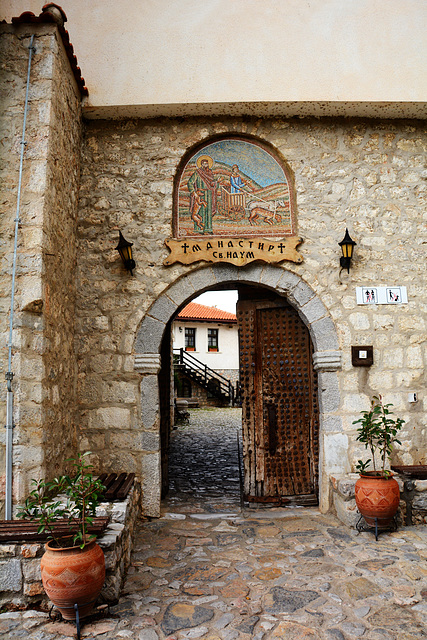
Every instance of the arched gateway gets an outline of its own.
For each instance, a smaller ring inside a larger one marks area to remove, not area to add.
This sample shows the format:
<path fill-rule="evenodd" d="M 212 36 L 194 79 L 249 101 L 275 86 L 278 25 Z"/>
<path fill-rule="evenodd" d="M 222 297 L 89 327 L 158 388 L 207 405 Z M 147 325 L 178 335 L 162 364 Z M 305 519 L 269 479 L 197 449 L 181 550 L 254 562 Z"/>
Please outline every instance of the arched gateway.
<path fill-rule="evenodd" d="M 145 515 L 156 516 L 160 514 L 161 487 L 161 407 L 169 398 L 167 378 L 159 376 L 161 369 L 162 340 L 166 329 L 177 310 L 193 297 L 209 289 L 217 287 L 250 285 L 264 288 L 283 296 L 298 314 L 308 330 L 312 345 L 312 362 L 318 378 L 319 428 L 319 446 L 318 469 L 320 510 L 325 511 L 329 509 L 329 496 L 328 487 L 330 471 L 325 463 L 324 435 L 335 421 L 340 401 L 337 371 L 341 366 L 341 356 L 335 326 L 321 300 L 299 275 L 278 266 L 255 264 L 240 268 L 232 265 L 219 264 L 194 270 L 181 278 L 172 285 L 157 299 L 141 322 L 135 341 L 135 369 L 142 375 L 141 386 L 142 439 L 146 443 L 142 461 L 143 505 Z"/>

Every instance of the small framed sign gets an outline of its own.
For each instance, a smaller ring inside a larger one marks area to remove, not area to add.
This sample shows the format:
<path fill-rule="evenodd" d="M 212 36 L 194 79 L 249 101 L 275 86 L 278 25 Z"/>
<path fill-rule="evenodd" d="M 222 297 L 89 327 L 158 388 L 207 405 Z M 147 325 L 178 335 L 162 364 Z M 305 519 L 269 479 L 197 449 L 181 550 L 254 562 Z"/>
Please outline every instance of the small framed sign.
<path fill-rule="evenodd" d="M 373 366 L 373 346 L 351 346 L 352 360 L 352 366 Z"/>
<path fill-rule="evenodd" d="M 362 287 L 356 287 L 356 296 L 357 304 L 361 305 L 378 304 L 404 304 L 408 303 L 407 290 L 405 286 L 387 286 L 383 287 L 369 286 L 364 286 Z"/>

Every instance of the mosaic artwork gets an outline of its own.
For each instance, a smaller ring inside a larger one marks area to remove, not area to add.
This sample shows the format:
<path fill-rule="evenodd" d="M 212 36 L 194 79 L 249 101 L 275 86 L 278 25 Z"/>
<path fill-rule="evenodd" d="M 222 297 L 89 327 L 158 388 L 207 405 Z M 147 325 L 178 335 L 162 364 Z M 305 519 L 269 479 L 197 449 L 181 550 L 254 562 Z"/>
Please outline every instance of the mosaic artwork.
<path fill-rule="evenodd" d="M 291 236 L 296 233 L 294 208 L 289 178 L 284 167 L 264 148 L 259 144 L 240 139 L 224 139 L 205 146 L 194 154 L 184 167 L 180 179 L 177 199 L 175 205 L 174 234 L 175 238 L 192 237 L 220 236 L 233 237 L 276 237 Z"/>

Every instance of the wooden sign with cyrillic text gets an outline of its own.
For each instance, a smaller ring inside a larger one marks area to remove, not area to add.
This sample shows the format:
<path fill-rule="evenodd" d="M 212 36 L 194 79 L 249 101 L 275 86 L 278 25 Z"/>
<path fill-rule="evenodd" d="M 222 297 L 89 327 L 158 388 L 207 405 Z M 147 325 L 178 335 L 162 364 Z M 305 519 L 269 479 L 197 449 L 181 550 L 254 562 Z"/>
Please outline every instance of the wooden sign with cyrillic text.
<path fill-rule="evenodd" d="M 227 262 L 238 266 L 242 266 L 257 260 L 269 263 L 276 263 L 284 261 L 291 261 L 299 264 L 304 260 L 295 248 L 304 240 L 296 236 L 292 236 L 279 240 L 260 238 L 226 238 L 194 239 L 186 238 L 181 240 L 169 239 L 164 242 L 171 252 L 164 262 L 164 265 L 170 265 L 179 262 L 183 264 L 191 264 L 198 261 L 217 262 Z"/>

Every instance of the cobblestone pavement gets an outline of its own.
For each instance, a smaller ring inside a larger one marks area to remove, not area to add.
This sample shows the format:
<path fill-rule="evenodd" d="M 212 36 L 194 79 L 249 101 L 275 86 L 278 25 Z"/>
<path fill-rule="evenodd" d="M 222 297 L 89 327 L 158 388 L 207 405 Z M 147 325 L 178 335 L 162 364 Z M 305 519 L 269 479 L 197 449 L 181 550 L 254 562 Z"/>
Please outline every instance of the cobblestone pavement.
<path fill-rule="evenodd" d="M 142 521 L 136 540 L 131 565 L 119 603 L 104 617 L 88 619 L 82 630 L 82 638 L 105 640 L 120 638 L 143 640 L 198 638 L 213 640 L 256 639 L 317 640 L 421 640 L 427 637 L 427 530 L 426 526 L 406 527 L 392 533 L 382 533 L 377 542 L 370 532 L 361 533 L 345 528 L 333 515 L 323 515 L 313 508 L 292 508 L 261 510 L 241 510 L 230 456 L 230 486 L 224 469 L 221 480 L 228 489 L 226 501 L 223 495 L 215 495 L 215 476 L 211 475 L 211 485 L 203 485 L 201 477 L 193 486 L 171 463 L 172 485 L 177 492 L 166 502 L 162 519 Z M 0 636 L 7 638 L 29 638 L 36 640 L 60 640 L 75 636 L 75 627 L 69 623 L 49 622 L 45 613 L 29 611 L 0 614 Z M 195 422 L 205 414 L 209 420 L 214 416 L 200 410 L 191 420 L 193 426 L 175 431 L 173 445 L 181 456 L 180 467 L 191 464 L 191 448 L 198 439 L 194 433 Z M 226 411 L 221 430 L 223 442 L 227 441 L 225 422 L 235 431 L 231 413 Z M 209 462 L 210 472 L 214 473 L 215 453 L 200 459 Z M 203 500 L 192 495 L 204 486 Z M 180 437 L 185 444 L 177 446 Z M 222 502 L 226 508 L 220 512 Z"/>
<path fill-rule="evenodd" d="M 190 425 L 181 425 L 172 431 L 170 447 L 169 474 L 170 491 L 165 503 L 165 509 L 170 510 L 178 509 L 181 513 L 214 512 L 239 509 L 240 505 L 240 489 L 238 443 L 238 435 L 241 431 L 241 409 L 228 408 L 222 409 L 190 410 Z"/>

